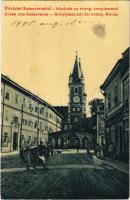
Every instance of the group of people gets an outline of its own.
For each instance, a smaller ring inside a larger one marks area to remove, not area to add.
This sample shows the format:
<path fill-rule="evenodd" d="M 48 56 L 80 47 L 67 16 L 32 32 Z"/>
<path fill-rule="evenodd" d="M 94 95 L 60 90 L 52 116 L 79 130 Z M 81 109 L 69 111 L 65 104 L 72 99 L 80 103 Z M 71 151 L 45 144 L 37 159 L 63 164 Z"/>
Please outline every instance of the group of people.
<path fill-rule="evenodd" d="M 96 146 L 94 150 L 96 154 L 97 158 L 105 159 L 103 158 L 106 156 L 107 156 L 112 159 L 115 159 L 116 150 L 116 146 L 112 143 L 114 142 L 110 142 L 109 146 L 108 147 L 108 151 L 106 151 L 105 146 L 106 145 L 98 145 L 100 144 L 96 145 Z"/>
<path fill-rule="evenodd" d="M 50 152 L 52 156 L 53 152 L 52 154 L 53 151 L 51 147 L 49 150 L 49 147 L 42 143 L 44 142 L 40 141 L 40 145 L 39 143 L 38 147 L 30 147 L 29 145 L 27 146 L 22 147 L 20 153 L 20 157 L 24 162 L 26 166 L 27 170 L 29 170 L 32 164 L 32 166 L 35 170 L 37 165 L 37 164 L 41 163 L 44 169 L 48 169 L 46 163 L 47 157 L 48 159 Z"/>
<path fill-rule="evenodd" d="M 54 149 L 51 144 L 49 144 L 46 146 L 41 140 L 40 143 L 37 147 L 30 147 L 29 145 L 27 146 L 23 146 L 20 151 L 20 157 L 24 162 L 26 166 L 27 170 L 29 170 L 31 166 L 31 164 L 33 168 L 36 169 L 37 165 L 41 163 L 44 169 L 48 169 L 47 166 L 46 162 L 49 155 L 53 155 L 54 151 Z M 96 148 L 94 148 L 96 154 L 98 158 L 104 159 L 105 153 L 106 155 L 105 149 L 103 145 L 97 145 Z M 115 155 L 115 149 L 113 143 L 111 142 L 108 149 L 110 159 L 114 159 Z M 87 157 L 91 157 L 89 145 L 86 147 L 87 153 Z M 76 144 L 77 150 L 77 154 L 79 151 L 79 143 L 77 140 L 77 146 Z"/>

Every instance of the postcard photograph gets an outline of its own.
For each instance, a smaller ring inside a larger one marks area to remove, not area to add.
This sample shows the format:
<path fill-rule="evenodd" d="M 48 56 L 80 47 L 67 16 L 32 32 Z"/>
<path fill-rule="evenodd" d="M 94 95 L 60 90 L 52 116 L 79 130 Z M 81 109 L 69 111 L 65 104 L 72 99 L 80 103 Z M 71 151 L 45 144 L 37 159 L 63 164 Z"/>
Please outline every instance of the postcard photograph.
<path fill-rule="evenodd" d="M 129 199 L 129 1 L 31 1 L 2 1 L 2 42 L 1 46 L 2 50 L 1 91 L 1 198 L 6 199 Z"/>

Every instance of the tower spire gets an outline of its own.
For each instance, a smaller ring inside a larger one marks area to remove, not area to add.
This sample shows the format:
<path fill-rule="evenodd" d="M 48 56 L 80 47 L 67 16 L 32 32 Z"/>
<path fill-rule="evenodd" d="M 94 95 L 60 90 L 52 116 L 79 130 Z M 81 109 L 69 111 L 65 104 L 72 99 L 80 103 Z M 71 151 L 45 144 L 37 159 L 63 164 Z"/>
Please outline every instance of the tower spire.
<path fill-rule="evenodd" d="M 83 77 L 83 73 L 81 67 L 80 58 L 78 58 L 78 51 L 76 51 L 76 55 L 75 62 L 72 74 L 73 80 L 76 82 L 80 82 L 81 78 Z"/>
<path fill-rule="evenodd" d="M 84 76 L 83 77 L 83 72 L 81 66 L 81 58 L 79 56 L 79 66 L 81 74 L 82 79 Z"/>

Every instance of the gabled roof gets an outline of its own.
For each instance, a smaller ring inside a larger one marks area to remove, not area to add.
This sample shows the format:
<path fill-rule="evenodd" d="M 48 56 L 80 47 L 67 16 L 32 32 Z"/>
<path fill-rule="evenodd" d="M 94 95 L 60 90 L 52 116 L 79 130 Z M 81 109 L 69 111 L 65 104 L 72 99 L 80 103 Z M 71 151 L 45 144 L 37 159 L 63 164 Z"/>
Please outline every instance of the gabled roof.
<path fill-rule="evenodd" d="M 128 70 L 129 66 L 129 50 L 130 48 L 127 48 L 122 54 L 122 58 L 118 60 L 113 68 L 109 74 L 104 82 L 100 87 L 100 89 L 104 90 L 105 91 L 106 89 L 118 73 L 120 73 L 122 77 L 122 75 L 126 72 L 124 71 Z"/>

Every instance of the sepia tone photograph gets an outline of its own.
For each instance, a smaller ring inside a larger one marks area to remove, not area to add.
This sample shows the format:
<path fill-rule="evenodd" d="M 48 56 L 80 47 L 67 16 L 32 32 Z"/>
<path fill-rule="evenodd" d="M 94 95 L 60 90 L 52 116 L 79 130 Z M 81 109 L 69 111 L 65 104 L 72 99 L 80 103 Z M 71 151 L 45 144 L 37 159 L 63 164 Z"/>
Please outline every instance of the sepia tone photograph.
<path fill-rule="evenodd" d="M 52 1 L 48 2 L 36 1 L 3 1 L 2 6 L 2 42 L 1 97 L 1 199 L 129 199 L 129 49 L 129 1 L 82 1 L 69 2 Z"/>

